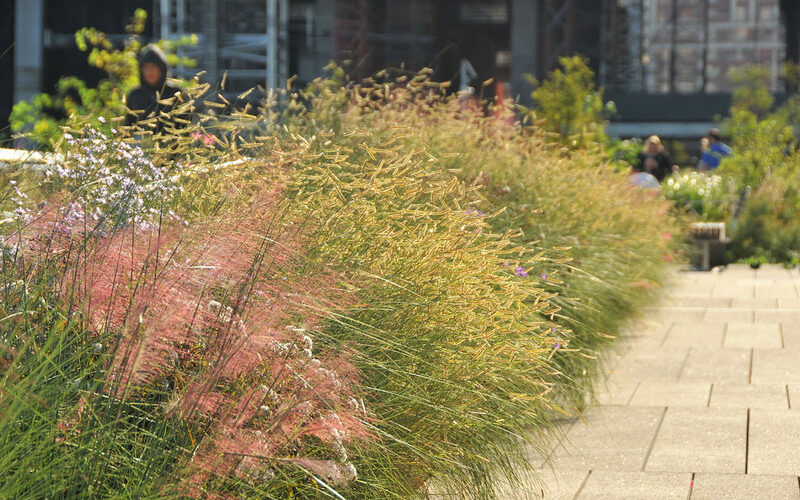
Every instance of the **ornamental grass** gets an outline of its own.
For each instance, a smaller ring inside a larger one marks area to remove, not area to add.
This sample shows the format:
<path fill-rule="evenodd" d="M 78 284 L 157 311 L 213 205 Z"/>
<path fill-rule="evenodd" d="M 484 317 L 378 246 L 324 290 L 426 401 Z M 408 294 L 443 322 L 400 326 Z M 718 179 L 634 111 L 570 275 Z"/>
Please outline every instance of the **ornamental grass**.
<path fill-rule="evenodd" d="M 0 398 L 0 492 L 4 497 L 401 498 L 425 497 L 429 491 L 461 497 L 493 498 L 497 484 L 513 484 L 525 473 L 531 450 L 545 447 L 556 419 L 582 410 L 604 351 L 626 322 L 652 300 L 664 279 L 671 227 L 666 202 L 632 188 L 604 162 L 600 150 L 560 148 L 537 124 L 519 124 L 510 109 L 466 105 L 420 74 L 406 82 L 344 87 L 331 79 L 269 104 L 259 116 L 241 114 L 223 121 L 204 116 L 158 137 L 143 131 L 98 131 L 75 124 L 59 146 L 62 153 L 36 183 L 24 170 L 7 172 L 2 267 Z M 180 123 L 188 110 L 177 109 L 172 123 Z"/>

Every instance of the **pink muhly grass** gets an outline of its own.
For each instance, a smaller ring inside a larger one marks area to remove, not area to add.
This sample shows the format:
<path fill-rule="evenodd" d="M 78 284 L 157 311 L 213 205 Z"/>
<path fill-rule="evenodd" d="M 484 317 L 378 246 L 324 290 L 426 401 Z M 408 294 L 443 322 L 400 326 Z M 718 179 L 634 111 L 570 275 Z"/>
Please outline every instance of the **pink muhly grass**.
<path fill-rule="evenodd" d="M 353 478 L 355 473 L 344 452 L 343 443 L 374 438 L 367 429 L 367 409 L 351 402 L 359 400 L 358 373 L 345 352 L 315 354 L 311 336 L 302 328 L 286 326 L 299 317 L 311 332 L 321 310 L 342 307 L 354 300 L 335 285 L 340 276 L 327 269 L 301 275 L 302 239 L 296 230 L 269 230 L 274 208 L 269 200 L 248 208 L 247 214 L 233 214 L 213 223 L 145 228 L 130 227 L 96 237 L 91 245 L 83 244 L 81 259 L 70 258 L 64 267 L 62 293 L 74 301 L 91 332 L 116 339 L 110 353 L 111 395 L 121 398 L 134 398 L 153 391 L 163 396 L 165 414 L 202 421 L 208 436 L 199 442 L 190 462 L 190 482 L 203 483 L 211 475 L 251 477 L 251 467 L 297 466 L 310 470 L 326 470 L 331 482 Z M 331 461 L 302 456 L 304 439 L 314 438 L 331 446 Z M 78 416 L 67 419 L 69 428 Z M 187 493 L 196 490 L 187 484 Z"/>

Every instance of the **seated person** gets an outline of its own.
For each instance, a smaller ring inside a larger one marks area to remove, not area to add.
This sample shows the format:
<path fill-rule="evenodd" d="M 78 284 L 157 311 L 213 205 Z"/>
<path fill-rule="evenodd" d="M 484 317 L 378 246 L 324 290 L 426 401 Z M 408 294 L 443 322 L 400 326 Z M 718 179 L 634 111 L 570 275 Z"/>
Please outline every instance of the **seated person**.
<path fill-rule="evenodd" d="M 723 158 L 730 156 L 732 152 L 731 148 L 722 142 L 720 131 L 716 128 L 712 128 L 708 134 L 708 146 L 703 152 L 700 162 L 700 171 L 709 171 L 718 168 Z"/>
<path fill-rule="evenodd" d="M 660 183 L 662 181 L 673 172 L 674 166 L 672 158 L 665 150 L 658 136 L 654 135 L 648 138 L 643 147 L 642 151 L 639 155 L 639 162 L 635 169 L 640 172 L 648 172 L 657 178 Z M 654 160 L 655 164 L 647 160 Z"/>

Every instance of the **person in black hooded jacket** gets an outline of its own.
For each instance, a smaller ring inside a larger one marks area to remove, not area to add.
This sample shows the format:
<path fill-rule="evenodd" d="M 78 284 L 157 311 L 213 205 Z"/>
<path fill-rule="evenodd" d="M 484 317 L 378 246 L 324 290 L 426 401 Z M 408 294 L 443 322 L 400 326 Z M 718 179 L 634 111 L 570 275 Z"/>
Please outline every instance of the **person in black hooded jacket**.
<path fill-rule="evenodd" d="M 132 125 L 142 120 L 157 116 L 162 112 L 168 112 L 179 103 L 181 89 L 167 80 L 169 73 L 169 66 L 165 55 L 157 46 L 150 44 L 143 48 L 139 55 L 140 84 L 129 93 L 126 100 L 126 105 L 129 110 L 126 116 L 125 125 Z M 164 122 L 158 121 L 157 131 L 163 131 Z M 175 98 L 171 104 L 163 104 L 158 101 L 166 100 Z"/>

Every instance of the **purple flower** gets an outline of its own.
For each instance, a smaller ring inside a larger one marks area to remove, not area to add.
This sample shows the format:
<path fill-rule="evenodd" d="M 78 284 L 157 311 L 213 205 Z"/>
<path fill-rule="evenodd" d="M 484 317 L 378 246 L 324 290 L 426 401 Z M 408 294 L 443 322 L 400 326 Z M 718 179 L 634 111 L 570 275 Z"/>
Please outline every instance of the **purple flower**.
<path fill-rule="evenodd" d="M 543 281 L 547 281 L 547 275 L 545 274 L 544 273 L 541 277 Z"/>
<path fill-rule="evenodd" d="M 510 263 L 509 262 L 505 262 L 504 261 L 503 266 L 508 267 L 510 266 Z"/>
<path fill-rule="evenodd" d="M 527 277 L 528 275 L 528 271 L 526 271 L 523 267 L 519 266 L 517 266 L 515 270 L 516 275 L 520 277 Z"/>
<path fill-rule="evenodd" d="M 554 346 L 556 350 L 560 350 L 562 346 L 561 345 L 560 343 L 555 343 Z"/>

